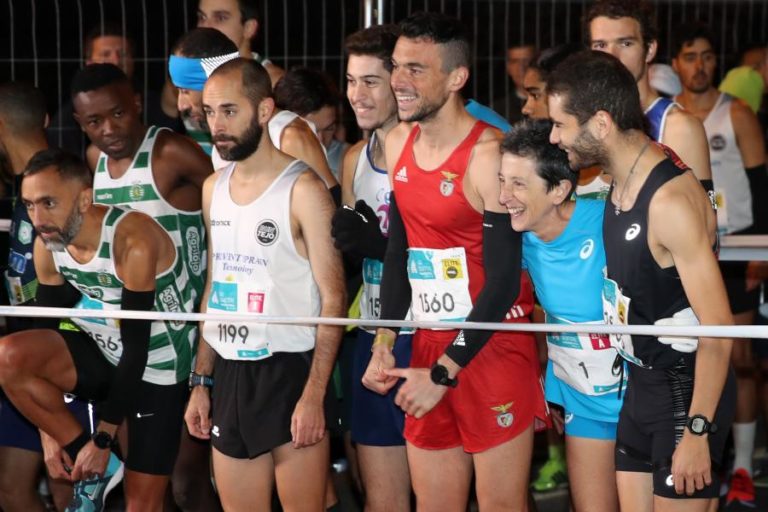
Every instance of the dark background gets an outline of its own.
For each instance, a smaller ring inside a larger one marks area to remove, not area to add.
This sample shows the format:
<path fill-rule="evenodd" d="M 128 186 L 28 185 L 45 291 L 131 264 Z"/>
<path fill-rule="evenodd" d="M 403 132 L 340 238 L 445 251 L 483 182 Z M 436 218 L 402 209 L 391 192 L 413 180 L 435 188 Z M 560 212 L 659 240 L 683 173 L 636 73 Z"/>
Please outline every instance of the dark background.
<path fill-rule="evenodd" d="M 67 92 L 69 80 L 82 61 L 82 40 L 84 34 L 105 19 L 122 25 L 135 42 L 136 72 L 140 88 L 159 90 L 164 82 L 166 59 L 175 40 L 189 28 L 194 27 L 197 0 L 0 0 L 0 79 L 26 80 L 42 88 L 49 99 L 49 110 L 54 113 Z M 397 21 L 417 10 L 441 11 L 461 18 L 472 33 L 475 55 L 471 80 L 464 93 L 484 103 L 509 91 L 510 83 L 504 70 L 505 47 L 527 40 L 543 47 L 580 39 L 580 17 L 588 2 L 584 0 L 552 0 L 530 1 L 498 0 L 384 0 L 385 21 Z M 363 0 L 265 0 L 262 4 L 262 24 L 254 48 L 287 69 L 298 64 L 324 68 L 343 86 L 341 46 L 345 36 L 362 27 Z M 697 19 L 710 23 L 720 42 L 721 72 L 735 64 L 742 50 L 754 43 L 765 44 L 768 21 L 768 2 L 761 0 L 730 1 L 698 0 L 656 1 L 661 47 L 658 60 L 665 61 L 667 57 L 666 40 L 677 24 L 687 20 Z"/>

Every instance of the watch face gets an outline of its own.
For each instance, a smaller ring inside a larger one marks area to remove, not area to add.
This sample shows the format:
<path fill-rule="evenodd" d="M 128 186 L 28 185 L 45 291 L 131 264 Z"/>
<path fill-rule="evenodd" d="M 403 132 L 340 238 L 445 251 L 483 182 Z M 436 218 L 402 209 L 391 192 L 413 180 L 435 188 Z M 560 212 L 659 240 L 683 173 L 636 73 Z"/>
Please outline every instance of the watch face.
<path fill-rule="evenodd" d="M 705 420 L 701 418 L 693 418 L 691 421 L 691 430 L 695 433 L 703 433 L 705 430 Z"/>

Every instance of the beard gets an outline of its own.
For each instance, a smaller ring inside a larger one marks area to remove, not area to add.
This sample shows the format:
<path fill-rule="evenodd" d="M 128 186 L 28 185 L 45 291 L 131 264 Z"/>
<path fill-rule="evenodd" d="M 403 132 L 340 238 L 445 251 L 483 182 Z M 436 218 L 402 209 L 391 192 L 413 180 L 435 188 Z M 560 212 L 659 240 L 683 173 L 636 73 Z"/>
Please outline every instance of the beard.
<path fill-rule="evenodd" d="M 72 241 L 79 232 L 82 226 L 84 217 L 76 206 L 67 218 L 63 228 L 51 227 L 46 226 L 36 227 L 37 232 L 55 236 L 45 238 L 41 238 L 45 246 L 48 250 L 59 252 L 64 252 L 66 248 Z"/>
<path fill-rule="evenodd" d="M 220 155 L 224 160 L 231 161 L 241 161 L 252 155 L 257 149 L 261 140 L 263 132 L 263 127 L 258 124 L 258 120 L 254 117 L 249 127 L 243 133 L 236 137 L 236 136 L 225 134 L 220 134 L 213 137 L 213 141 Z M 229 147 L 219 147 L 218 142 L 231 142 L 235 143 Z"/>
<path fill-rule="evenodd" d="M 400 120 L 406 122 L 421 122 L 428 121 L 435 116 L 439 109 L 448 101 L 448 94 L 437 101 L 431 101 L 425 100 L 416 110 L 411 116 L 407 118 L 401 117 Z"/>
<path fill-rule="evenodd" d="M 572 145 L 568 150 L 571 169 L 575 171 L 594 166 L 599 166 L 603 168 L 607 165 L 608 161 L 607 153 L 601 143 L 585 128 L 582 129 Z"/>
<path fill-rule="evenodd" d="M 210 134 L 210 130 L 205 116 L 198 118 L 192 117 L 192 109 L 186 109 L 179 112 L 185 126 L 193 130 L 205 132 Z"/>

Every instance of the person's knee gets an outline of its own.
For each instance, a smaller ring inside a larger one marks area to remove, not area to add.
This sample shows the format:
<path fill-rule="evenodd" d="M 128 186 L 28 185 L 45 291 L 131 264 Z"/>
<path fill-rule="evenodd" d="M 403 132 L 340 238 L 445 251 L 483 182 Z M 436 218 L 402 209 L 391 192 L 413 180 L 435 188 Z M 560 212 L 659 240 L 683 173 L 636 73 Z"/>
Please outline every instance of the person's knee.
<path fill-rule="evenodd" d="M 208 501 L 203 498 L 207 498 L 209 494 L 213 494 L 213 487 L 210 478 L 210 472 L 206 471 L 202 473 L 196 473 L 186 472 L 182 475 L 174 474 L 172 485 L 172 489 L 174 501 L 178 508 L 182 510 L 195 510 L 199 508 L 200 503 Z"/>
<path fill-rule="evenodd" d="M 8 384 L 12 384 L 22 374 L 26 372 L 34 356 L 34 352 L 30 350 L 30 344 L 25 342 L 25 333 L 17 333 L 0 338 L 0 385 L 4 387 Z"/>
<path fill-rule="evenodd" d="M 0 507 L 3 510 L 24 510 L 29 509 L 30 505 L 36 502 L 41 502 L 37 492 L 37 481 L 33 478 L 24 478 L 20 479 L 18 473 L 11 470 L 6 465 L 0 473 Z"/>

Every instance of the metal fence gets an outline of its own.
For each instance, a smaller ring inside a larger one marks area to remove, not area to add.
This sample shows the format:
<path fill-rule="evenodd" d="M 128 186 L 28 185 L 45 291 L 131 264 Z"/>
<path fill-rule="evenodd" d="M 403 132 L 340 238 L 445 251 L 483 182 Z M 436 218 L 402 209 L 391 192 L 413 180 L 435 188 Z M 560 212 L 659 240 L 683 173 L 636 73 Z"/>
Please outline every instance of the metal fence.
<path fill-rule="evenodd" d="M 30 81 L 45 90 L 51 112 L 56 111 L 67 92 L 70 78 L 83 61 L 83 35 L 105 20 L 120 24 L 135 41 L 136 67 L 139 88 L 159 90 L 165 78 L 166 59 L 175 40 L 195 23 L 197 0 L 0 0 L 0 78 Z M 583 0 L 377 0 L 383 7 L 383 21 L 396 22 L 416 10 L 441 11 L 461 18 L 472 32 L 475 58 L 467 94 L 483 102 L 510 93 L 511 83 L 505 72 L 505 49 L 512 44 L 529 41 L 541 48 L 581 39 L 580 17 L 590 2 Z M 345 36 L 362 27 L 365 0 L 263 0 L 261 29 L 255 41 L 255 48 L 281 66 L 309 65 L 325 69 L 343 85 L 344 70 L 341 49 Z M 745 46 L 767 42 L 768 0 L 676 0 L 655 0 L 659 29 L 662 61 L 668 58 L 666 41 L 681 22 L 697 19 L 709 23 L 719 38 L 720 70 L 732 66 Z"/>

